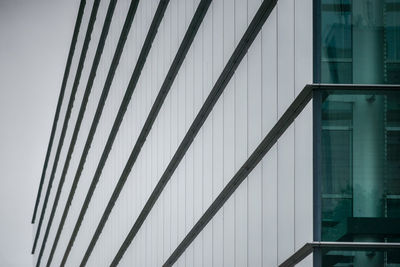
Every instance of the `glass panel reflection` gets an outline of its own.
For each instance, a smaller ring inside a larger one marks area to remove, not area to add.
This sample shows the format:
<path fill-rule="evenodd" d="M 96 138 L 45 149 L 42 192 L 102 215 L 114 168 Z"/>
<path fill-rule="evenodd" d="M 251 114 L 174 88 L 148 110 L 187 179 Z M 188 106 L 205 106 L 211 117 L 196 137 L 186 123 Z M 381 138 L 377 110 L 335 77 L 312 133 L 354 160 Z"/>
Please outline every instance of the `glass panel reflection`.
<path fill-rule="evenodd" d="M 339 91 L 324 92 L 322 105 L 321 144 L 322 159 L 321 174 L 322 209 L 321 236 L 323 241 L 376 242 L 400 242 L 400 93 L 384 91 Z M 332 260 L 335 254 L 326 254 L 323 258 L 323 262 L 330 262 L 327 266 L 400 266 L 400 265 L 388 265 L 393 263 L 400 264 L 398 254 L 384 253 L 367 253 L 355 254 L 350 257 L 340 254 L 343 259 L 339 261 L 341 265 L 328 265 L 337 260 Z M 371 265 L 362 265 L 369 261 Z"/>
<path fill-rule="evenodd" d="M 400 0 L 321 0 L 321 55 L 321 82 L 326 83 L 336 83 L 347 84 L 354 83 L 359 84 L 363 83 L 374 84 L 400 84 Z"/>

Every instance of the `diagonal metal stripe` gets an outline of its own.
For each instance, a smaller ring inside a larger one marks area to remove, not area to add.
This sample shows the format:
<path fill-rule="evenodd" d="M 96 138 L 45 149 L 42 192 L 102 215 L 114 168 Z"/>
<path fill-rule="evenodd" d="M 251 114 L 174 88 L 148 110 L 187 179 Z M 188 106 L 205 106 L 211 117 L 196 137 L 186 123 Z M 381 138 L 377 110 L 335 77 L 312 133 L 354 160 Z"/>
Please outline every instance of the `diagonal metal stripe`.
<path fill-rule="evenodd" d="M 63 99 L 66 85 L 69 74 L 73 56 L 78 36 L 81 23 L 86 2 L 86 0 L 81 0 L 81 1 L 75 25 L 72 39 L 68 56 L 66 66 L 59 96 L 55 115 L 52 128 L 49 142 L 46 154 L 43 168 L 40 181 L 37 195 L 35 203 L 34 210 L 31 222 L 33 225 L 35 222 L 36 216 L 42 190 L 48 163 L 54 139 L 55 133 Z"/>
<path fill-rule="evenodd" d="M 77 184 L 81 175 L 84 165 L 100 119 L 110 88 L 124 48 L 133 20 L 134 19 L 139 2 L 139 0 L 132 0 L 118 42 L 112 61 L 99 102 L 90 130 L 79 164 L 69 196 L 66 206 L 66 215 L 67 215 L 71 202 L 76 190 Z M 70 238 L 60 266 L 64 266 L 71 250 L 75 239 L 79 230 L 81 222 L 82 222 L 90 200 L 90 192 L 88 192 L 72 234 Z M 59 227 L 59 231 L 61 231 L 65 221 Z M 98 170 L 97 168 L 95 176 L 98 175 L 99 168 Z M 112 149 L 111 146 L 108 148 L 106 144 L 106 149 Z M 102 161 L 104 154 L 103 154 L 100 161 Z"/>
<path fill-rule="evenodd" d="M 237 46 L 211 91 L 205 102 L 193 122 L 178 148 L 160 179 L 143 208 L 111 264 L 111 266 L 116 266 L 129 246 L 132 241 L 135 237 L 163 190 L 165 186 L 172 176 L 177 167 L 199 131 L 213 108 L 245 55 L 253 42 L 276 3 L 276 0 L 265 0 L 260 7 Z"/>
<path fill-rule="evenodd" d="M 60 180 L 54 201 L 44 237 L 42 243 L 37 262 L 36 266 L 39 266 L 41 261 L 47 240 L 58 204 L 62 189 L 68 169 L 69 165 L 75 146 L 80 128 L 84 115 L 96 73 L 100 60 L 103 50 L 105 42 L 108 32 L 116 4 L 116 0 L 112 0 L 109 5 L 104 24 L 100 37 L 91 69 L 89 77 L 85 91 L 80 108 L 68 151 L 62 172 Z M 88 26 L 93 28 L 93 24 Z M 49 257 L 52 258 L 52 252 Z"/>
<path fill-rule="evenodd" d="M 114 123 L 112 131 L 110 134 L 104 153 L 108 156 L 122 120 L 138 81 L 151 48 L 153 42 L 155 38 L 160 24 L 164 16 L 165 11 L 169 3 L 169 0 L 161 0 L 159 3 L 143 45 L 136 65 L 132 75 L 127 89 L 116 119 Z M 108 205 L 105 212 L 102 217 L 93 237 L 85 253 L 80 266 L 85 266 L 101 233 L 112 207 Z M 93 179 L 90 189 L 90 196 L 92 195 L 101 174 L 101 170 L 98 172 L 98 176 Z M 100 162 L 98 168 L 103 169 L 107 156 L 104 160 Z"/>
<path fill-rule="evenodd" d="M 57 168 L 58 167 L 58 163 L 66 134 L 74 103 L 76 94 L 80 80 L 90 42 L 94 24 L 95 23 L 100 0 L 95 0 L 93 4 L 92 10 L 90 16 L 89 22 L 85 37 L 84 42 L 79 60 L 77 69 L 71 93 L 66 112 L 56 153 L 51 173 L 42 208 L 36 233 L 32 250 L 32 255 L 35 251 L 36 247 L 41 230 L 41 228 L 46 210 L 48 201 L 51 191 L 52 186 Z"/>

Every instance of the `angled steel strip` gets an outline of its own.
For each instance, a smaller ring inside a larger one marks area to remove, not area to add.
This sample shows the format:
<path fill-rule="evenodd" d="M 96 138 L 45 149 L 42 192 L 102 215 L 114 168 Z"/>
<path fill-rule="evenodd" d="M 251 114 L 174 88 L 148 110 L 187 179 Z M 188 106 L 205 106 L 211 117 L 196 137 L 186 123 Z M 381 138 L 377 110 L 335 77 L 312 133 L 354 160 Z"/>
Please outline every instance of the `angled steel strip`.
<path fill-rule="evenodd" d="M 76 73 L 72 89 L 65 116 L 57 149 L 52 169 L 41 212 L 37 229 L 31 254 L 34 254 L 39 237 L 44 217 L 46 211 L 47 205 L 51 190 L 55 175 L 58 165 L 58 163 L 66 134 L 74 103 L 76 94 L 80 80 L 90 42 L 94 24 L 95 23 L 100 0 L 95 0 L 93 4 L 92 10 L 90 16 L 89 22 L 85 37 L 84 42 L 80 56 Z"/>
<path fill-rule="evenodd" d="M 80 177 L 92 142 L 108 95 L 115 73 L 117 67 L 123 51 L 133 20 L 134 19 L 139 2 L 139 0 L 132 0 L 118 42 L 105 83 L 90 130 L 79 164 L 64 211 L 63 218 L 67 216 L 71 202 L 75 193 L 78 181 Z M 69 241 L 60 266 L 64 266 L 71 250 L 76 237 L 88 206 L 90 199 L 89 192 L 88 192 L 72 234 Z M 58 231 L 61 232 L 65 222 L 64 218 L 60 223 Z M 112 143 L 110 146 L 107 142 L 106 149 L 111 149 Z M 101 160 L 99 161 L 106 160 L 103 154 Z M 101 169 L 99 174 L 97 169 L 95 175 L 100 175 Z M 51 261 L 48 261 L 49 266 Z"/>
<path fill-rule="evenodd" d="M 86 2 L 86 0 L 81 0 L 79 9 L 78 14 L 75 25 L 72 39 L 65 69 L 58 101 L 55 115 L 52 126 L 50 138 L 46 154 L 43 168 L 40 181 L 37 195 L 35 203 L 33 215 L 31 221 L 33 225 L 35 222 L 38 206 L 39 204 L 47 167 L 53 143 L 56 129 L 60 111 L 64 96 L 66 86 L 74 53 L 77 40 Z"/>
<path fill-rule="evenodd" d="M 291 256 L 289 258 L 279 265 L 279 267 L 287 267 L 294 266 L 298 263 L 302 261 L 304 259 L 310 254 L 312 253 L 314 248 L 313 247 L 311 243 L 306 243 L 305 245 L 298 250 Z"/>
<path fill-rule="evenodd" d="M 182 159 L 213 108 L 226 87 L 232 76 L 265 22 L 270 13 L 276 4 L 277 0 L 265 0 L 261 5 L 253 19 L 219 77 L 202 107 L 193 122 L 179 146 L 167 167 L 146 203 L 131 229 L 113 260 L 110 266 L 116 266 L 122 257 L 144 222 L 163 190 L 165 186 L 170 179 Z M 175 259 L 171 258 L 170 261 L 174 261 L 178 258 Z"/>
<path fill-rule="evenodd" d="M 121 123 L 124 115 L 141 74 L 142 71 L 153 42 L 156 36 L 160 24 L 164 16 L 167 7 L 169 3 L 169 0 L 161 0 L 159 3 L 143 45 L 136 65 L 131 77 L 128 87 L 116 118 L 106 146 L 102 156 L 105 155 L 104 160 L 99 162 L 98 168 L 101 170 L 96 172 L 97 176 L 94 177 L 88 195 L 89 197 L 90 195 L 89 202 L 100 176 L 102 170 Z M 81 262 L 80 266 L 85 266 L 91 254 L 103 228 L 114 205 L 115 201 L 110 200 L 98 225 L 95 232 Z M 116 199 L 123 185 L 122 185 L 117 193 L 115 190 L 111 198 L 112 199 Z M 155 103 L 159 103 L 159 107 L 163 104 L 156 100 Z M 129 174 L 127 171 L 125 181 Z M 141 139 L 143 135 L 140 135 L 138 139 Z M 145 142 L 140 142 L 141 146 Z M 138 154 L 140 150 L 135 150 Z M 157 116 L 155 113 L 154 118 Z"/>
<path fill-rule="evenodd" d="M 76 124 L 73 133 L 61 176 L 49 219 L 39 254 L 36 266 L 40 265 L 41 260 L 54 217 L 58 204 L 62 189 L 69 166 L 71 160 L 72 154 L 74 150 L 80 128 L 86 109 L 86 108 L 98 67 L 108 33 L 111 22 L 112 17 L 114 12 L 117 0 L 111 0 L 108 8 L 105 20 L 98 44 L 86 87 L 78 115 Z M 88 27 L 93 27 L 94 23 Z"/>
<path fill-rule="evenodd" d="M 269 151 L 279 138 L 291 124 L 304 108 L 312 97 L 312 86 L 307 86 L 300 93 L 273 127 L 265 137 L 263 140 L 233 177 L 193 227 L 166 261 L 163 266 L 172 266 L 183 253 L 189 245 L 193 242 L 196 237 L 205 227 L 224 204 L 262 159 L 267 152 Z"/>

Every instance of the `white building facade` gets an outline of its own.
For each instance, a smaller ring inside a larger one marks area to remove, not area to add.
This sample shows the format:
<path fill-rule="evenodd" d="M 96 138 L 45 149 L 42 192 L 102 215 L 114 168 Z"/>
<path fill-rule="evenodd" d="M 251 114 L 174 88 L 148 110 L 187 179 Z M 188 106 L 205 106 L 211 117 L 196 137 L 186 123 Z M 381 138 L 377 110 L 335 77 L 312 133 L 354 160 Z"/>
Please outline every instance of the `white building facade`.
<path fill-rule="evenodd" d="M 358 77 L 378 73 L 377 69 L 355 72 L 361 67 L 375 64 L 381 59 L 366 60 L 353 67 L 352 81 L 340 80 L 348 71 L 330 63 L 343 64 L 349 62 L 345 56 L 331 57 L 332 46 L 325 48 L 331 35 L 324 32 L 331 16 L 338 16 L 341 23 L 332 23 L 343 30 L 332 33 L 337 43 L 346 43 L 346 6 L 350 5 L 352 14 L 357 11 L 357 1 L 321 0 L 131 0 L 82 0 L 72 41 L 33 217 L 34 266 L 278 266 L 309 242 L 321 241 L 365 241 L 379 244 L 387 242 L 397 243 L 387 236 L 344 239 L 329 239 L 323 230 L 346 220 L 327 220 L 327 198 L 346 199 L 344 191 L 325 193 L 325 162 L 334 162 L 335 158 L 326 160 L 326 153 L 343 158 L 351 152 L 325 150 L 326 131 L 343 125 L 330 124 L 325 128 L 325 115 L 321 110 L 327 102 L 350 102 L 331 92 L 324 96 L 326 90 L 357 90 L 356 95 L 368 90 L 396 91 L 397 85 L 359 86 L 319 85 L 323 82 L 339 84 L 397 84 L 398 68 L 385 57 L 382 62 L 386 73 L 369 81 Z M 395 49 L 399 46 L 397 2 L 393 1 L 395 16 L 385 7 L 388 29 L 385 36 L 386 43 L 381 47 L 373 45 L 357 57 L 356 40 L 369 43 L 384 38 L 361 33 L 354 29 L 353 19 L 351 63 L 376 51 L 385 50 L 390 57 L 391 44 L 395 43 L 393 63 L 400 59 Z M 334 263 L 328 261 L 329 255 L 338 256 L 333 251 L 306 254 L 298 266 L 343 266 L 337 256 Z M 365 265 L 356 265 L 360 257 L 349 251 L 354 266 L 376 266 L 377 259 L 390 263 L 390 255 L 386 250 Z M 385 206 L 385 215 L 356 215 L 357 190 L 351 192 L 353 213 L 347 217 L 390 217 Z M 351 166 L 362 160 L 353 148 Z M 389 106 L 389 96 L 383 95 L 382 105 Z M 358 174 L 355 167 L 351 171 L 354 182 Z M 398 176 L 393 176 L 393 185 L 399 185 Z M 352 134 L 356 134 L 354 110 Z M 385 125 L 385 138 L 392 134 Z M 365 131 L 374 132 L 375 127 L 364 127 Z M 346 44 L 334 51 L 346 51 Z M 374 175 L 369 181 L 378 183 Z"/>

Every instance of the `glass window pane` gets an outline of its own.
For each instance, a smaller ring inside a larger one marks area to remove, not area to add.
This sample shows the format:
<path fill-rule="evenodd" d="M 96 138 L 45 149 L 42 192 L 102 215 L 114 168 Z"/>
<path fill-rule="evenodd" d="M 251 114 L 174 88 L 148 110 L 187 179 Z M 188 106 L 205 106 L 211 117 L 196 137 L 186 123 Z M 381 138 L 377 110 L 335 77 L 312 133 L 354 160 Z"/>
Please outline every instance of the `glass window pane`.
<path fill-rule="evenodd" d="M 343 84 L 354 83 L 359 84 L 363 83 L 374 84 L 396 84 L 400 83 L 400 0 L 321 0 L 321 34 L 320 38 L 321 48 L 320 55 L 321 61 L 319 66 L 321 73 L 321 81 L 316 82 L 331 83 L 339 83 Z"/>
<path fill-rule="evenodd" d="M 323 96 L 321 115 L 321 194 L 321 207 L 322 211 L 321 236 L 323 241 L 378 242 L 399 242 L 400 236 L 400 92 L 376 91 L 343 91 L 338 90 L 330 92 Z M 366 266 L 355 263 L 370 261 L 371 266 L 396 266 L 399 258 L 392 253 L 355 253 L 348 256 L 336 252 L 323 255 L 323 266 Z M 342 265 L 328 265 L 337 260 Z M 340 255 L 344 259 L 338 260 Z"/>

